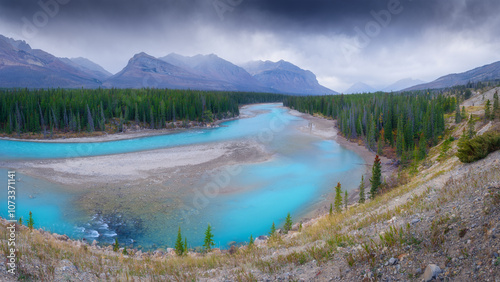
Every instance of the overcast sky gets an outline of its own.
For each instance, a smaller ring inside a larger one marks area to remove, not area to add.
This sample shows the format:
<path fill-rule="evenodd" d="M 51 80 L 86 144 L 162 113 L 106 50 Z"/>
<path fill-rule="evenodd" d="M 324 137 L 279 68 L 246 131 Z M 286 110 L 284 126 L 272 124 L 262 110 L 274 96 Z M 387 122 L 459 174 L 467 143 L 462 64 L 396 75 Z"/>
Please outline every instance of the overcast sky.
<path fill-rule="evenodd" d="M 286 60 L 315 73 L 320 83 L 336 91 L 343 91 L 358 81 L 377 87 L 384 86 L 407 77 L 429 81 L 446 74 L 463 71 L 500 60 L 500 5 L 497 0 L 323 0 L 310 1 L 278 0 L 102 0 L 0 0 L 0 33 L 6 36 L 24 40 L 34 48 L 42 49 L 60 57 L 85 57 L 99 64 L 112 73 L 119 72 L 133 55 L 142 51 L 158 57 L 174 52 L 182 55 L 215 54 L 236 64 L 252 60 Z M 45 8 L 39 3 L 47 3 Z"/>

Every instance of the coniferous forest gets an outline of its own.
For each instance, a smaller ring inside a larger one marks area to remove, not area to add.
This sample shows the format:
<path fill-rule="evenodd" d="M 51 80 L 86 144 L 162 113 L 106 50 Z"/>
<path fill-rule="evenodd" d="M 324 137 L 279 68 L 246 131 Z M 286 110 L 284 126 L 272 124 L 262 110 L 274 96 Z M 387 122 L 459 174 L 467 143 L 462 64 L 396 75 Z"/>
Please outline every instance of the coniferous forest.
<path fill-rule="evenodd" d="M 387 147 L 394 150 L 397 156 L 404 162 L 414 159 L 419 160 L 424 159 L 428 147 L 436 144 L 443 137 L 445 128 L 444 114 L 453 112 L 457 104 L 456 97 L 446 96 L 419 91 L 400 94 L 385 93 L 321 96 L 304 96 L 300 97 L 288 96 L 284 99 L 284 105 L 304 113 L 319 114 L 325 117 L 330 117 L 337 120 L 337 125 L 341 133 L 348 139 L 359 139 L 363 141 L 367 148 L 381 155 Z"/>
<path fill-rule="evenodd" d="M 168 127 L 171 122 L 181 121 L 185 122 L 194 121 L 207 123 L 217 120 L 239 116 L 238 106 L 243 104 L 282 101 L 284 96 L 275 94 L 252 93 L 212 92 L 204 91 L 144 89 L 81 89 L 71 90 L 61 89 L 35 90 L 22 89 L 18 90 L 0 90 L 0 131 L 7 134 L 36 133 L 41 133 L 45 136 L 53 132 L 83 132 L 105 131 L 111 129 L 106 127 L 111 125 L 119 131 L 123 130 L 123 124 L 136 124 L 144 128 L 159 129 Z"/>
<path fill-rule="evenodd" d="M 125 125 L 137 125 L 143 128 L 160 129 L 167 128 L 176 122 L 186 125 L 192 121 L 204 123 L 239 116 L 239 107 L 243 104 L 270 102 L 282 102 L 286 106 L 304 113 L 317 114 L 336 119 L 339 130 L 346 138 L 362 140 L 369 149 L 380 154 L 384 154 L 384 148 L 391 148 L 402 161 L 424 158 L 428 147 L 435 145 L 443 136 L 445 127 L 444 114 L 453 112 L 456 108 L 457 100 L 454 96 L 447 96 L 420 91 L 401 93 L 379 93 L 344 95 L 314 96 L 292 96 L 262 93 L 226 92 L 156 89 L 76 89 L 72 90 L 64 89 L 34 90 L 17 89 L 0 91 L 0 131 L 5 134 L 18 135 L 25 133 L 41 133 L 46 137 L 54 132 L 71 133 L 105 131 L 113 132 L 122 131 Z"/>

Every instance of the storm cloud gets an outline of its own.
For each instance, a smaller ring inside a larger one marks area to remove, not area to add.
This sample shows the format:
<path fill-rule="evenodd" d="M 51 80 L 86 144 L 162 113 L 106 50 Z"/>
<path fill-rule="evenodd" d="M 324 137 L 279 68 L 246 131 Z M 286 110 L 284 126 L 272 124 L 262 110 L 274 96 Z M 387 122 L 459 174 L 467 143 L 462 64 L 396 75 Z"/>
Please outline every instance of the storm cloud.
<path fill-rule="evenodd" d="M 473 0 L 366 0 L 356 1 L 334 0 L 299 1 L 295 0 L 278 1 L 252 0 L 150 0 L 143 1 L 121 0 L 88 1 L 66 0 L 17 1 L 0 0 L 0 33 L 9 37 L 25 40 L 34 48 L 39 48 L 61 57 L 87 57 L 114 73 L 118 72 L 134 54 L 144 51 L 154 56 L 162 56 L 174 52 L 184 55 L 207 54 L 214 53 L 234 63 L 241 63 L 252 60 L 286 60 L 314 72 L 322 84 L 337 91 L 343 91 L 358 80 L 376 87 L 409 77 L 430 81 L 448 73 L 458 72 L 500 60 L 500 6 L 496 0 L 477 1 Z"/>

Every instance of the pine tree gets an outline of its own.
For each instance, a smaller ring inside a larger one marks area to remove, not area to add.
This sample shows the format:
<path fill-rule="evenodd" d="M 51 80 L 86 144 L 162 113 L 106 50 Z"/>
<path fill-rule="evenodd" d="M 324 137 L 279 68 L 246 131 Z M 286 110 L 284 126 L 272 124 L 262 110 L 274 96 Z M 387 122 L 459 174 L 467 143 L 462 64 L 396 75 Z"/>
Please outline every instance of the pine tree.
<path fill-rule="evenodd" d="M 21 216 L 18 221 L 19 226 L 20 225 L 23 225 L 23 221 Z"/>
<path fill-rule="evenodd" d="M 27 226 L 31 231 L 34 227 L 34 221 L 31 210 L 29 213 L 29 218 L 27 222 Z"/>
<path fill-rule="evenodd" d="M 215 244 L 213 240 L 214 235 L 212 233 L 211 227 L 209 223 L 207 229 L 205 233 L 204 246 L 205 251 L 210 251 L 211 249 Z"/>
<path fill-rule="evenodd" d="M 90 109 L 87 103 L 87 121 L 88 125 L 87 126 L 87 130 L 90 132 L 94 132 L 95 130 L 94 123 Z"/>
<path fill-rule="evenodd" d="M 291 230 L 292 226 L 293 223 L 291 217 L 289 212 L 286 217 L 284 226 L 283 230 L 284 228 L 284 233 L 286 234 Z"/>
<path fill-rule="evenodd" d="M 118 240 L 115 236 L 115 243 L 113 245 L 113 250 L 114 252 L 118 252 L 119 248 L 119 245 Z"/>
<path fill-rule="evenodd" d="M 462 121 L 462 117 L 458 101 L 456 107 L 455 119 L 455 123 L 457 123 L 457 124 L 461 122 Z"/>
<path fill-rule="evenodd" d="M 375 148 L 376 142 L 376 126 L 375 121 L 373 117 L 373 115 L 371 115 L 368 129 L 367 140 L 367 147 L 370 151 L 374 149 L 372 148 Z"/>
<path fill-rule="evenodd" d="M 250 235 L 250 237 L 248 247 L 251 248 L 254 246 L 254 239 L 252 235 Z"/>
<path fill-rule="evenodd" d="M 422 160 L 426 157 L 427 153 L 427 142 L 424 134 L 421 134 L 419 142 L 418 152 L 418 160 Z"/>
<path fill-rule="evenodd" d="M 378 190 L 381 185 L 381 166 L 380 159 L 378 155 L 376 155 L 374 162 L 374 164 L 372 170 L 372 176 L 370 180 L 371 185 L 370 194 L 370 198 L 373 199 L 378 192 Z"/>
<path fill-rule="evenodd" d="M 179 226 L 177 238 L 175 246 L 175 253 L 179 256 L 180 256 L 185 252 L 183 242 L 182 240 L 181 229 Z"/>
<path fill-rule="evenodd" d="M 466 89 L 465 93 L 464 94 L 464 98 L 465 100 L 469 99 L 472 95 L 472 93 L 470 89 Z"/>
<path fill-rule="evenodd" d="M 404 143 L 403 126 L 403 122 L 402 117 L 399 117 L 397 127 L 396 149 L 397 156 L 400 157 L 401 157 L 405 148 L 404 147 Z"/>
<path fill-rule="evenodd" d="M 347 211 L 348 203 L 348 193 L 346 189 L 344 197 L 344 207 Z"/>
<path fill-rule="evenodd" d="M 475 137 L 476 134 L 475 129 L 475 120 L 473 118 L 472 114 L 471 114 L 468 121 L 467 125 L 467 129 L 466 136 L 469 140 Z"/>
<path fill-rule="evenodd" d="M 331 202 L 329 212 L 330 217 L 332 214 L 333 216 L 333 205 Z"/>
<path fill-rule="evenodd" d="M 359 203 L 364 203 L 365 201 L 365 190 L 364 177 L 362 174 L 362 177 L 359 190 Z"/>
<path fill-rule="evenodd" d="M 498 90 L 497 90 L 494 95 L 493 98 L 494 99 L 493 104 L 493 119 L 495 119 L 499 114 L 500 116 L 500 110 L 499 99 Z"/>
<path fill-rule="evenodd" d="M 123 252 L 121 253 L 124 255 L 128 255 L 128 252 L 125 245 Z"/>
<path fill-rule="evenodd" d="M 271 237 L 275 236 L 276 230 L 275 224 L 273 221 L 269 234 Z"/>
<path fill-rule="evenodd" d="M 378 155 L 382 155 L 383 153 L 383 148 L 384 144 L 383 137 L 383 128 L 380 133 L 379 140 L 378 138 L 377 145 L 377 153 Z"/>
<path fill-rule="evenodd" d="M 341 185 L 339 182 L 335 188 L 335 197 L 334 202 L 335 210 L 337 213 L 341 213 L 342 209 L 342 200 Z"/>
<path fill-rule="evenodd" d="M 467 115 L 466 111 L 465 106 L 462 106 L 462 112 L 461 110 L 462 120 L 466 119 Z"/>
<path fill-rule="evenodd" d="M 491 103 L 489 99 L 488 99 L 485 104 L 485 114 L 484 118 L 486 122 L 487 121 L 491 119 L 492 119 L 491 108 Z"/>

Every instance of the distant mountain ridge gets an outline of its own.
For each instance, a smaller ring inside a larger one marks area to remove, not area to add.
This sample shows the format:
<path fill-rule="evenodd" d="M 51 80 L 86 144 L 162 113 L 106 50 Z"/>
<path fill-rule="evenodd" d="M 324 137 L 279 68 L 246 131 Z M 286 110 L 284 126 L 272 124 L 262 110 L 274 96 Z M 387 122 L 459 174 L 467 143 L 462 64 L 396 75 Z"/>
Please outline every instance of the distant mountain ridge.
<path fill-rule="evenodd" d="M 320 85 L 312 72 L 302 69 L 288 62 L 280 61 L 275 63 L 267 61 L 264 69 L 260 69 L 253 75 L 242 67 L 236 65 L 213 54 L 207 55 L 198 55 L 190 57 L 172 54 L 160 58 L 156 58 L 145 53 L 136 54 L 129 61 L 126 67 L 119 72 L 113 75 L 97 64 L 85 58 L 58 58 L 44 51 L 33 49 L 24 41 L 11 39 L 0 35 L 0 88 L 96 88 L 100 87 L 109 88 L 143 88 L 148 87 L 157 88 L 211 90 L 230 91 L 268 92 L 291 94 L 332 94 L 337 93 Z"/>
<path fill-rule="evenodd" d="M 9 88 L 18 88 L 22 87 L 35 88 L 61 87 L 66 88 L 96 88 L 101 85 L 101 81 L 97 77 L 82 70 L 77 66 L 70 64 L 48 53 L 41 50 L 33 49 L 24 41 L 14 40 L 0 35 L 0 87 Z"/>
<path fill-rule="evenodd" d="M 358 82 L 354 84 L 343 93 L 347 94 L 366 93 L 371 93 L 379 91 L 388 92 L 396 92 L 415 85 L 424 83 L 425 82 L 417 79 L 406 78 L 397 81 L 390 85 L 383 88 L 376 88 L 362 82 Z"/>
<path fill-rule="evenodd" d="M 220 86 L 220 90 L 248 91 L 261 92 L 272 92 L 272 90 L 262 85 L 244 69 L 228 61 L 221 58 L 214 54 L 206 55 L 199 55 L 188 57 L 172 53 L 159 59 L 171 64 L 185 69 L 204 78 L 219 82 Z"/>
<path fill-rule="evenodd" d="M 68 64 L 73 66 L 98 78 L 103 81 L 112 76 L 114 74 L 112 74 L 103 68 L 99 65 L 87 59 L 82 57 L 77 57 L 79 58 L 59 58 Z"/>
<path fill-rule="evenodd" d="M 476 82 L 485 81 L 496 80 L 500 79 L 500 61 L 485 65 L 462 73 L 445 75 L 431 82 L 417 85 L 412 87 L 407 88 L 404 90 L 415 90 L 432 89 L 436 89 L 450 87 L 460 85 L 464 85 L 470 82 Z"/>
<path fill-rule="evenodd" d="M 416 79 L 408 78 L 404 78 L 406 79 L 402 79 L 382 89 L 382 91 L 388 92 L 399 91 L 400 91 L 409 87 L 415 86 L 416 85 L 425 83 L 424 81 Z"/>
<path fill-rule="evenodd" d="M 338 93 L 319 84 L 314 74 L 310 71 L 302 69 L 286 61 L 281 60 L 277 62 L 265 61 L 254 61 L 242 65 L 242 67 L 264 86 L 271 88 L 276 92 L 295 94 L 302 94 L 307 93 L 315 95 L 338 94 Z"/>
<path fill-rule="evenodd" d="M 346 94 L 350 94 L 369 93 L 376 92 L 377 90 L 373 87 L 364 83 L 360 82 L 358 82 L 354 84 L 345 91 L 343 92 Z"/>

